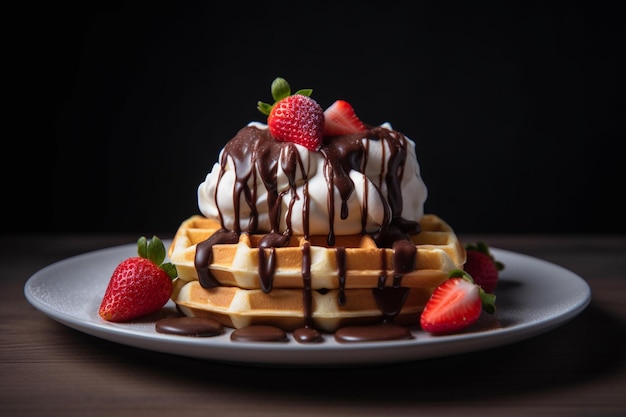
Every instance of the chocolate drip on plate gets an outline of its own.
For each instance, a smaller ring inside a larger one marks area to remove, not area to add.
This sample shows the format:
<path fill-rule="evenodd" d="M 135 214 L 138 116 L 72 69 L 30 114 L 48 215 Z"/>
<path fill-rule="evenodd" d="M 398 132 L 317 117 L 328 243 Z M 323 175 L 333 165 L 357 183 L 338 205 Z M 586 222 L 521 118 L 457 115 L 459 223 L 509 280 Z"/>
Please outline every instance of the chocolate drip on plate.
<path fill-rule="evenodd" d="M 155 329 L 158 333 L 179 335 L 197 337 L 211 337 L 220 335 L 224 333 L 223 325 L 216 320 L 208 318 L 192 317 L 172 317 L 159 320 L 155 325 Z"/>

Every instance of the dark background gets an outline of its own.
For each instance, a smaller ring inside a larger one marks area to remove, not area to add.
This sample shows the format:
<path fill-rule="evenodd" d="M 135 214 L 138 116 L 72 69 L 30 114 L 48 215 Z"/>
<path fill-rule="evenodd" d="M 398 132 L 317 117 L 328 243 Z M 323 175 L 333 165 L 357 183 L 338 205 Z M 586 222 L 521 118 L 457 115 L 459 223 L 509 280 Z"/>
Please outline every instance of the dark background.
<path fill-rule="evenodd" d="M 294 89 L 313 88 L 313 96 L 324 108 L 340 97 L 350 101 L 363 121 L 374 125 L 386 121 L 416 141 L 418 158 L 430 193 L 425 210 L 441 216 L 462 233 L 625 233 L 623 148 L 624 120 L 623 17 L 601 2 L 552 5 L 531 1 L 488 4 L 432 2 L 405 2 L 406 6 L 358 2 L 258 2 L 250 6 L 233 2 L 191 6 L 187 3 L 145 3 L 117 1 L 22 7 L 4 16 L 16 25 L 5 37 L 7 79 L 7 103 L 3 179 L 4 233 L 36 233 L 126 232 L 141 234 L 173 234 L 181 221 L 197 211 L 196 189 L 216 160 L 219 149 L 248 121 L 265 119 L 256 109 L 257 100 L 270 101 L 270 83 L 277 75 L 286 78 Z"/>

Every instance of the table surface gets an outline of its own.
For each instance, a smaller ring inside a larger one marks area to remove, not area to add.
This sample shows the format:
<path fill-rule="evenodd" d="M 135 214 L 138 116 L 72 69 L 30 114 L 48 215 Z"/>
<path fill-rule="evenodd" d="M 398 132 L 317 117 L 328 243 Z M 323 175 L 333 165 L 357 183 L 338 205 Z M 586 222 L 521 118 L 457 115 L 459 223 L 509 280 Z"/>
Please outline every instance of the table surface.
<path fill-rule="evenodd" d="M 626 412 L 626 235 L 566 235 L 459 235 L 463 242 L 482 240 L 492 246 L 534 256 L 562 266 L 581 276 L 589 283 L 592 293 L 591 303 L 580 315 L 554 330 L 521 342 L 477 352 L 405 363 L 362 368 L 310 369 L 271 368 L 225 364 L 149 351 L 118 344 L 79 332 L 54 321 L 28 303 L 24 295 L 24 285 L 29 277 L 43 267 L 71 256 L 108 247 L 135 242 L 136 236 L 123 235 L 0 236 L 2 268 L 1 288 L 0 409 L 1 416 L 150 416 L 155 417 L 167 415 L 308 416 L 431 415 L 532 416 L 624 416 Z"/>

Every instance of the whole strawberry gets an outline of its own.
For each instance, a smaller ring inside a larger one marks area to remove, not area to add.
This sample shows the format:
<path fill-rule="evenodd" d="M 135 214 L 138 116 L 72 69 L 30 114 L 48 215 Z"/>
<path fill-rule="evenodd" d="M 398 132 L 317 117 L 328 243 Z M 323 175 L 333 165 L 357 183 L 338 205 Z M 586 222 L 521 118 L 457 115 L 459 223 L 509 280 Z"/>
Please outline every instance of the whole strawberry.
<path fill-rule="evenodd" d="M 322 143 L 324 124 L 324 112 L 320 105 L 310 97 L 312 90 L 308 89 L 299 90 L 291 96 L 291 90 L 287 81 L 279 77 L 273 81 L 271 88 L 272 97 L 276 102 L 272 105 L 258 101 L 257 108 L 264 114 L 268 116 L 267 123 L 271 134 L 278 141 L 295 143 L 303 146 L 310 150 L 318 151 Z"/>
<path fill-rule="evenodd" d="M 107 321 L 120 322 L 132 320 L 156 312 L 166 304 L 172 293 L 172 279 L 178 275 L 175 266 L 170 263 L 164 263 L 166 251 L 162 242 L 158 237 L 154 236 L 149 243 L 145 237 L 140 237 L 138 241 L 138 256 L 125 259 L 115 269 L 111 277 L 99 308 L 99 315 Z"/>
<path fill-rule="evenodd" d="M 492 315 L 495 311 L 495 295 L 486 293 L 480 286 L 476 284 L 466 272 L 461 270 L 454 270 L 449 273 L 449 278 L 438 286 L 433 292 L 422 313 L 420 319 L 421 328 L 425 331 L 435 335 L 455 333 L 464 329 L 475 323 L 480 317 L 483 310 Z"/>
<path fill-rule="evenodd" d="M 485 292 L 490 293 L 494 292 L 499 279 L 499 271 L 504 270 L 504 264 L 496 260 L 490 252 L 489 247 L 483 242 L 478 242 L 475 244 L 470 244 L 466 245 L 467 259 L 463 269 L 473 278 L 474 282 L 482 287 Z"/>

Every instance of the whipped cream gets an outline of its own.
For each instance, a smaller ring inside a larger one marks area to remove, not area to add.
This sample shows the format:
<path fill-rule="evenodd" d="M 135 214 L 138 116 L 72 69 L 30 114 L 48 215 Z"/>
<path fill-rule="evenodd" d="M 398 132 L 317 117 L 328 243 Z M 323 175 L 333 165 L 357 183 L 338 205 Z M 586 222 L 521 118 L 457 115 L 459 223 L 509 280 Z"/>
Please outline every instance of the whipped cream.
<path fill-rule="evenodd" d="M 417 223 L 424 214 L 424 206 L 427 196 L 427 188 L 422 179 L 413 141 L 391 127 L 389 122 L 360 133 L 331 138 L 317 152 L 293 143 L 277 142 L 272 139 L 265 124 L 253 122 L 241 130 L 220 152 L 219 159 L 198 188 L 198 207 L 204 216 L 220 221 L 223 228 L 237 232 L 264 233 L 270 232 L 300 235 L 346 235 L 377 232 L 398 218 Z"/>

